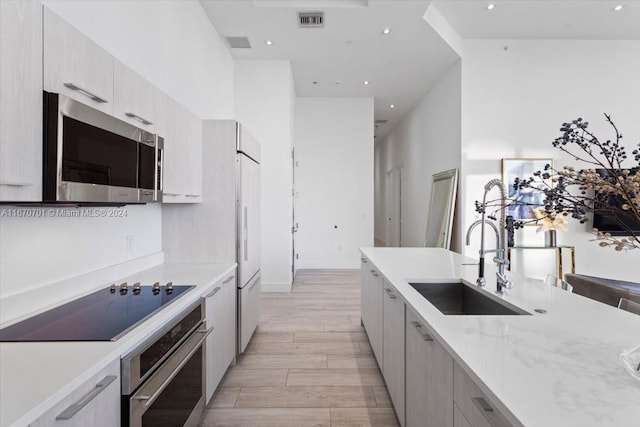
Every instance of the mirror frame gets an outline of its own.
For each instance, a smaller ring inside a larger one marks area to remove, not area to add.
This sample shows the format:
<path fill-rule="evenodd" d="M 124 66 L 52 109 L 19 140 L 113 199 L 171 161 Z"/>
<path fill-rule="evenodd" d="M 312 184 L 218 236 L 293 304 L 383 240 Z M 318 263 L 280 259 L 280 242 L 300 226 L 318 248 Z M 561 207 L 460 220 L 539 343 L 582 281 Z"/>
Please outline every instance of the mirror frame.
<path fill-rule="evenodd" d="M 425 241 L 425 247 L 440 247 L 446 249 L 450 249 L 453 220 L 455 212 L 455 206 L 457 194 L 458 173 L 458 169 L 453 169 L 433 174 L 432 179 L 431 193 L 427 223 Z M 446 181 L 448 190 L 448 197 L 444 202 L 446 206 L 445 217 L 443 221 L 439 224 L 440 231 L 437 236 L 443 235 L 442 247 L 435 244 L 431 246 L 428 240 L 431 229 L 435 226 L 430 219 L 432 218 L 435 194 L 435 184 L 442 181 Z"/>

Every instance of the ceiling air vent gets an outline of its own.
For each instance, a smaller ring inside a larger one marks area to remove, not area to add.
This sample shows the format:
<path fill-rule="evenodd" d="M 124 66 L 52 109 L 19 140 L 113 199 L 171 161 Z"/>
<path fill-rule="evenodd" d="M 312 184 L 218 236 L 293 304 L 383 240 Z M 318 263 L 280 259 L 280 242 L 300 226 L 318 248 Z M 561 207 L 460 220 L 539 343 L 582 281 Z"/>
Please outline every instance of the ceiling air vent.
<path fill-rule="evenodd" d="M 235 48 L 250 49 L 251 47 L 250 43 L 247 37 L 226 37 L 227 42 L 230 48 Z"/>
<path fill-rule="evenodd" d="M 304 28 L 320 28 L 324 27 L 324 12 L 298 12 L 298 21 L 299 27 Z"/>

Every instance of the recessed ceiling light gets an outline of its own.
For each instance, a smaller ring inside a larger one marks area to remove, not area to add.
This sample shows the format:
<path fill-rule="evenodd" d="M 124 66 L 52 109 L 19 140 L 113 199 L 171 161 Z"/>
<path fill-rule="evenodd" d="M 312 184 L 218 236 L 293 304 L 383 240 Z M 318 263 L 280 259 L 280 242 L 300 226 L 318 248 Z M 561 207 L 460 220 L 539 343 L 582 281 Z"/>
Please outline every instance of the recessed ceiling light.
<path fill-rule="evenodd" d="M 313 81 L 312 84 L 316 85 L 319 83 L 317 81 Z"/>
<path fill-rule="evenodd" d="M 265 42 L 267 46 L 270 46 L 274 43 L 270 40 L 266 40 L 266 42 Z"/>
<path fill-rule="evenodd" d="M 362 83 L 365 85 L 369 85 L 369 81 L 366 81 L 366 80 Z"/>
<path fill-rule="evenodd" d="M 491 3 L 487 6 L 487 10 L 493 10 L 495 8 L 495 4 Z"/>
<path fill-rule="evenodd" d="M 613 11 L 619 11 L 625 6 L 621 5 L 618 5 L 614 7 Z"/>
<path fill-rule="evenodd" d="M 391 103 L 390 108 L 394 109 L 392 108 L 395 108 L 395 106 L 396 105 L 392 104 Z"/>
<path fill-rule="evenodd" d="M 386 28 L 383 30 L 383 34 L 387 35 L 390 34 L 391 30 L 390 28 Z"/>
<path fill-rule="evenodd" d="M 335 80 L 337 81 L 334 81 L 335 86 L 336 85 L 340 85 L 342 82 L 339 80 Z"/>

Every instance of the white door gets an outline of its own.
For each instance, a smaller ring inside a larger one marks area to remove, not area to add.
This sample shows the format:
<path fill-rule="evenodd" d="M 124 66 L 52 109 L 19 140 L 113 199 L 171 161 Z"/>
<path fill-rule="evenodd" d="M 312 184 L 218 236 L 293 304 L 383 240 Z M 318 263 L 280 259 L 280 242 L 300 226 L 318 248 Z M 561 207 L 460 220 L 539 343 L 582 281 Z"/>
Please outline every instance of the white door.
<path fill-rule="evenodd" d="M 260 270 L 260 242 L 261 238 L 260 219 L 260 165 L 244 155 L 239 155 L 241 183 L 239 210 L 240 219 L 239 224 L 240 245 L 239 262 L 240 279 L 238 285 L 242 287 Z"/>
<path fill-rule="evenodd" d="M 387 246 L 394 247 L 398 247 L 402 245 L 401 238 L 401 174 L 402 169 L 398 168 L 388 172 L 386 177 L 387 213 Z"/>

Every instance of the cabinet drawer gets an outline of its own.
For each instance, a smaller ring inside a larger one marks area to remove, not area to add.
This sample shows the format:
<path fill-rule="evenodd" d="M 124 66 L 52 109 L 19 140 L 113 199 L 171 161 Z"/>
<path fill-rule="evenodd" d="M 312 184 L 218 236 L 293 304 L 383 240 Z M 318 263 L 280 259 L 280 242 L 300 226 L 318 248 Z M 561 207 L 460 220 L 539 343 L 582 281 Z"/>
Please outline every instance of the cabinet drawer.
<path fill-rule="evenodd" d="M 44 70 L 43 78 L 45 91 L 60 93 L 109 114 L 113 114 L 113 94 L 114 60 L 111 55 L 50 10 L 44 7 L 44 62 L 43 66 Z"/>
<path fill-rule="evenodd" d="M 469 376 L 464 371 L 457 363 L 454 366 L 454 403 L 472 427 L 511 427 L 512 425 L 498 409 L 494 403 L 489 400 Z"/>
<path fill-rule="evenodd" d="M 120 426 L 120 360 L 116 359 L 106 367 L 83 384 L 35 421 L 30 424 L 31 427 L 46 427 L 50 426 L 71 427 L 116 427 Z"/>

